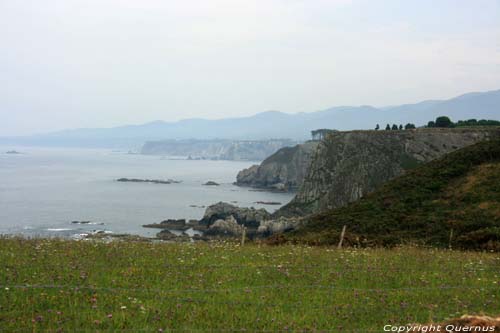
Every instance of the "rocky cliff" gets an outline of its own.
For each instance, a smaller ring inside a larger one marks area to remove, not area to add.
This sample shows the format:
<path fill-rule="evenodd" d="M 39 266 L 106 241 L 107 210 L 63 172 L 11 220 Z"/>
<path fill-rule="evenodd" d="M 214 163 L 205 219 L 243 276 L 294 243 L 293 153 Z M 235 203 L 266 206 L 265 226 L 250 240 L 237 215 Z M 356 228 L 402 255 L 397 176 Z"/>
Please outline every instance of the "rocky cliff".
<path fill-rule="evenodd" d="M 317 141 L 310 141 L 291 147 L 286 147 L 281 149 L 266 159 L 259 165 L 255 165 L 238 173 L 236 184 L 242 186 L 248 186 L 275 190 L 290 191 L 297 190 L 301 185 L 306 174 L 313 155 L 318 145 Z"/>
<path fill-rule="evenodd" d="M 373 191 L 389 180 L 403 174 L 407 170 L 437 158 L 447 153 L 470 145 L 483 140 L 500 137 L 500 128 L 461 128 L 459 129 L 423 129 L 400 131 L 355 131 L 331 133 L 320 143 L 308 169 L 307 174 L 295 198 L 287 205 L 281 208 L 275 215 L 279 216 L 302 215 L 340 207 L 357 200 L 366 194 Z"/>
<path fill-rule="evenodd" d="M 275 241 L 288 241 L 327 245 L 337 244 L 344 226 L 347 226 L 343 245 L 361 247 L 384 246 L 391 247 L 402 244 L 416 244 L 425 246 L 500 251 L 500 203 L 499 198 L 500 186 L 500 140 L 487 140 L 452 152 L 407 172 L 403 175 L 388 181 L 373 192 L 346 206 L 306 216 L 300 224 L 292 226 L 290 232 L 282 237 L 275 237 Z"/>
<path fill-rule="evenodd" d="M 141 150 L 141 154 L 152 155 L 161 155 L 190 157 L 196 159 L 236 160 L 240 160 L 261 161 L 281 148 L 289 146 L 293 146 L 297 142 L 286 139 L 260 140 L 196 140 L 174 140 L 154 141 L 146 142 Z"/>

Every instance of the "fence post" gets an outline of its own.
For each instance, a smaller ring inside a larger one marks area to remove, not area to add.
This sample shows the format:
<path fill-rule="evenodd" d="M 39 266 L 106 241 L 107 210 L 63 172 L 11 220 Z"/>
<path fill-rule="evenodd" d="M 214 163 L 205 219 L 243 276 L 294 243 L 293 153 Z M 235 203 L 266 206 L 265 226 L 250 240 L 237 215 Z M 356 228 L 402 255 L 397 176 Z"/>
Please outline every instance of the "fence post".
<path fill-rule="evenodd" d="M 243 227 L 242 237 L 241 241 L 241 245 L 242 247 L 245 243 L 246 233 L 246 227 Z"/>
<path fill-rule="evenodd" d="M 449 241 L 448 247 L 451 251 L 452 247 L 452 240 L 454 231 L 453 228 L 450 230 Z"/>
<path fill-rule="evenodd" d="M 338 249 L 341 249 L 342 247 L 342 245 L 346 229 L 346 225 L 344 225 L 341 232 L 340 239 L 338 245 Z"/>

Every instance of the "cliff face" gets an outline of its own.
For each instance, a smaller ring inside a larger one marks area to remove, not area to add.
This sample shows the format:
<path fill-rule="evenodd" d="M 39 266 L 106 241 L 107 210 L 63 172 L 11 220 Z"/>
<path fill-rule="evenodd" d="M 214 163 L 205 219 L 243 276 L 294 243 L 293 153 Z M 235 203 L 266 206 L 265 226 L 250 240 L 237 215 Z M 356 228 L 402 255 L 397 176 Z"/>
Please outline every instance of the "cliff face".
<path fill-rule="evenodd" d="M 153 141 L 145 143 L 141 150 L 141 154 L 152 155 L 184 156 L 199 159 L 236 160 L 240 160 L 261 161 L 281 148 L 294 145 L 296 142 L 286 139 L 277 139 L 273 140 L 175 140 Z"/>
<path fill-rule="evenodd" d="M 470 145 L 482 140 L 500 137 L 500 128 L 463 128 L 461 129 L 423 129 L 400 131 L 361 131 L 339 132 L 330 134 L 319 144 L 300 189 L 292 202 L 280 209 L 275 215 L 300 215 L 340 207 L 357 200 L 366 194 L 373 191 L 389 180 L 403 174 L 407 170 L 437 158 L 447 153 Z"/>
<path fill-rule="evenodd" d="M 337 244 L 344 225 L 348 227 L 343 244 L 349 246 L 394 246 L 400 244 L 416 244 L 435 247 L 446 247 L 500 251 L 500 203 L 499 199 L 500 186 L 500 140 L 491 140 L 477 143 L 450 153 L 407 172 L 403 175 L 390 180 L 379 188 L 361 199 L 344 207 L 326 211 L 304 217 L 300 224 L 292 225 L 293 230 L 286 236 L 289 240 L 317 244 Z"/>
<path fill-rule="evenodd" d="M 290 191 L 297 190 L 302 183 L 307 171 L 313 155 L 319 143 L 311 141 L 292 147 L 286 147 L 281 149 L 266 159 L 259 165 L 255 165 L 238 173 L 236 184 L 242 186 L 250 186 L 259 188 L 263 188 L 275 190 Z"/>

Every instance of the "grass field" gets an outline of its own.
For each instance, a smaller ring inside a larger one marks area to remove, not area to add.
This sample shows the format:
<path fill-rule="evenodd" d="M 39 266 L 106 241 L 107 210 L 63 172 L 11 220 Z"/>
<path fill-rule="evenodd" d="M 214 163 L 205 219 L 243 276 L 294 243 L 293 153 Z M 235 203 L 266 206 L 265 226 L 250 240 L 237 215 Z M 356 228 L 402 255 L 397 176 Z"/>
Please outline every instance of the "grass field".
<path fill-rule="evenodd" d="M 192 331 L 230 332 L 279 331 L 382 332 L 384 325 L 441 320 L 466 313 L 483 313 L 493 315 L 500 313 L 500 254 L 410 248 L 380 249 L 338 249 L 324 247 L 247 245 L 243 247 L 233 243 L 169 244 L 165 243 L 72 241 L 39 239 L 29 240 L 0 238 L 0 332 L 105 332 L 109 331 L 146 332 Z"/>

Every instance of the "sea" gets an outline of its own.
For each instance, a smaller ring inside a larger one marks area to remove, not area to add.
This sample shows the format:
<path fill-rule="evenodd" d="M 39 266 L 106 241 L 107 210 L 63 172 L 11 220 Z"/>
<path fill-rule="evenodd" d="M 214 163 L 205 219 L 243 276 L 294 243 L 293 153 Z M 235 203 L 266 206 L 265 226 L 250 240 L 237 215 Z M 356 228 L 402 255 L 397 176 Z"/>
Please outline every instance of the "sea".
<path fill-rule="evenodd" d="M 237 172 L 259 162 L 235 161 L 190 160 L 180 157 L 152 156 L 100 149 L 35 148 L 30 147 L 0 147 L 0 234 L 19 235 L 30 237 L 60 237 L 79 238 L 91 233 L 124 233 L 152 237 L 160 230 L 141 227 L 145 224 L 157 223 L 167 219 L 200 219 L 208 205 L 223 201 L 242 207 L 264 208 L 272 212 L 291 200 L 294 194 L 268 192 L 233 185 Z M 172 179 L 181 182 L 169 184 L 118 182 L 117 178 L 159 179 L 163 180 Z M 256 204 L 260 202 L 280 202 L 281 205 Z M 208 181 L 218 182 L 219 186 L 202 185 Z M 5 153 L 13 150 L 20 154 Z"/>

